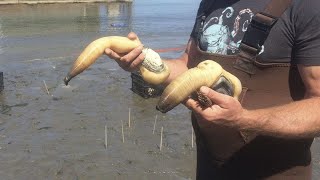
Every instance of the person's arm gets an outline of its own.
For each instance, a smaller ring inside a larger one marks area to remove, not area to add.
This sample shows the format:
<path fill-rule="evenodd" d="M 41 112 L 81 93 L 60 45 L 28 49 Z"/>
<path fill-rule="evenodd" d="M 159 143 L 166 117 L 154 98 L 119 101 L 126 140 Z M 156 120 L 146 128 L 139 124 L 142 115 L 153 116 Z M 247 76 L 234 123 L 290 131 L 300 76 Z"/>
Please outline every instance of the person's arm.
<path fill-rule="evenodd" d="M 295 102 L 282 106 L 266 109 L 251 111 L 245 111 L 242 118 L 246 121 L 253 121 L 259 126 L 255 127 L 253 125 L 252 129 L 255 129 L 263 134 L 270 135 L 275 135 L 285 137 L 314 137 L 320 135 L 320 70 L 320 66 L 309 66 L 299 65 L 298 68 L 305 86 L 306 90 L 305 99 L 300 101 Z"/>
<path fill-rule="evenodd" d="M 190 52 L 190 48 L 196 48 L 191 46 L 194 46 L 194 43 L 190 43 L 193 41 L 191 37 L 187 45 L 185 52 L 178 58 L 177 59 L 163 60 L 168 66 L 171 70 L 170 76 L 168 78 L 165 82 L 166 85 L 170 83 L 171 81 L 184 72 L 188 70 L 188 69 L 187 65 L 190 59 L 189 52 Z"/>
<path fill-rule="evenodd" d="M 186 106 L 194 111 L 199 121 L 210 122 L 235 128 L 240 130 L 244 130 L 256 132 L 265 135 L 287 138 L 303 138 L 314 137 L 320 135 L 320 66 L 309 66 L 299 65 L 298 68 L 306 88 L 305 100 L 293 102 L 285 105 L 255 110 L 245 110 L 238 101 L 232 97 L 218 93 L 206 87 L 201 88 L 202 93 L 208 96 L 216 104 L 208 108 L 203 109 L 198 103 L 198 102 L 191 99 L 186 101 Z"/>

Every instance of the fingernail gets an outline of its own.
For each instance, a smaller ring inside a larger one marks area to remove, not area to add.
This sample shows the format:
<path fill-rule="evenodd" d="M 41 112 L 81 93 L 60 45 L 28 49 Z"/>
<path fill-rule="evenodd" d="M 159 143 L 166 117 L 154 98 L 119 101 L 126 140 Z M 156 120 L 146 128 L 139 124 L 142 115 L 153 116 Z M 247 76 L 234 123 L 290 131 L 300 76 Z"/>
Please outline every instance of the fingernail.
<path fill-rule="evenodd" d="M 110 54 L 110 50 L 109 49 L 105 49 L 105 52 L 108 56 Z"/>
<path fill-rule="evenodd" d="M 142 50 L 144 47 L 144 45 L 142 44 L 137 47 Z"/>

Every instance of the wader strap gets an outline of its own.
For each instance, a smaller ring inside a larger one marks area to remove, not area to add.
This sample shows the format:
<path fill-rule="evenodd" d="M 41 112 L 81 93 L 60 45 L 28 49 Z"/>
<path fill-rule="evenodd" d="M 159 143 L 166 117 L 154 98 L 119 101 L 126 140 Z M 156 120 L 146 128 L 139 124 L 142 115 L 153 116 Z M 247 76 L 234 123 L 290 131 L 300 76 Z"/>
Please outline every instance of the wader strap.
<path fill-rule="evenodd" d="M 239 47 L 239 51 L 238 58 L 235 63 L 234 67 L 250 74 L 255 74 L 255 68 L 254 63 L 256 60 L 256 58 L 269 34 L 271 29 L 278 19 L 290 5 L 292 0 L 271 0 L 267 5 L 263 11 L 256 14 L 253 18 L 246 31 Z"/>

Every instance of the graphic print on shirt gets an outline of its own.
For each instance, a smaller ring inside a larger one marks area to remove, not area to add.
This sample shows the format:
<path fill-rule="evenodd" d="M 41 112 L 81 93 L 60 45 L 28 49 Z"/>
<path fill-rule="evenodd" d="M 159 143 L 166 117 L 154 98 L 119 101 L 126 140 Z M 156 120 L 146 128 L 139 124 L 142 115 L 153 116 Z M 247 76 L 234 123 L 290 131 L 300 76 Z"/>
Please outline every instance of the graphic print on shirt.
<path fill-rule="evenodd" d="M 235 37 L 242 32 L 242 36 L 246 30 L 254 15 L 250 9 L 244 9 L 239 11 L 238 15 L 234 18 L 234 14 L 235 15 L 233 7 L 228 7 L 223 10 L 221 15 L 218 17 L 212 17 L 207 21 L 205 23 L 203 28 L 204 30 L 202 35 L 200 38 L 200 43 L 201 49 L 210 53 L 215 53 L 225 55 L 229 55 L 236 54 L 242 38 L 239 40 Z M 233 18 L 234 20 L 233 27 L 228 27 L 225 23 L 225 21 Z M 260 53 L 260 55 L 263 51 L 263 46 Z"/>

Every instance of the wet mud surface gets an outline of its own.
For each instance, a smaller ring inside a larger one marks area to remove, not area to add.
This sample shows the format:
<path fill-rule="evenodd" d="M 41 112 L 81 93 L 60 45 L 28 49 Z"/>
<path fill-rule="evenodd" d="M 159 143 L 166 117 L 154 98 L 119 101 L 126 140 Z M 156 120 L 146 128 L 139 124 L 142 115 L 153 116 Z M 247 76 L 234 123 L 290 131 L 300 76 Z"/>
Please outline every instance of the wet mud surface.
<path fill-rule="evenodd" d="M 99 179 L 105 177 L 112 179 L 188 179 L 193 177 L 195 157 L 195 147 L 192 148 L 191 133 L 191 126 L 188 120 L 189 113 L 184 107 L 180 107 L 174 112 L 164 115 L 155 110 L 156 99 L 145 99 L 135 94 L 130 90 L 131 80 L 128 73 L 123 72 L 112 63 L 103 63 L 91 69 L 92 75 L 81 75 L 70 82 L 70 86 L 63 85 L 61 81 L 67 69 L 63 63 L 56 63 L 56 69 L 45 65 L 41 68 L 22 68 L 25 70 L 13 74 L 7 73 L 5 80 L 6 88 L 2 95 L 0 130 L 0 142 L 1 162 L 7 162 L 0 165 L 2 177 L 6 179 L 41 179 L 45 178 L 70 179 Z M 160 152 L 160 130 L 163 126 L 163 146 Z M 105 145 L 105 126 L 107 126 L 107 149 Z M 156 116 L 157 118 L 154 134 L 153 129 Z M 122 122 L 123 126 L 124 143 L 122 139 Z M 49 93 L 45 89 L 44 81 L 46 83 Z M 130 109 L 130 128 L 129 125 L 129 107 Z"/>
<path fill-rule="evenodd" d="M 171 179 L 176 180 L 195 179 L 196 147 L 192 143 L 192 133 L 189 110 L 181 105 L 165 115 L 155 110 L 157 98 L 144 99 L 131 91 L 131 74 L 119 68 L 116 63 L 104 56 L 86 71 L 71 80 L 69 86 L 63 85 L 63 80 L 73 61 L 86 44 L 99 37 L 110 35 L 125 35 L 131 31 L 137 32 L 141 40 L 148 46 L 155 49 L 159 48 L 180 47 L 186 43 L 193 24 L 197 3 L 188 3 L 181 5 L 182 0 L 174 3 L 170 1 L 152 4 L 142 0 L 137 4 L 129 5 L 105 4 L 43 5 L 27 6 L 0 6 L 0 71 L 4 72 L 5 89 L 0 95 L 0 162 L 0 173 L 1 179 L 123 179 L 139 180 L 146 179 Z M 320 160 L 319 141 L 317 138 L 313 146 L 314 179 L 320 178 L 319 164 Z M 181 52 L 160 53 L 163 58 L 178 57 Z M 161 127 L 163 127 L 163 145 L 160 152 L 160 143 Z M 105 147 L 105 126 L 107 126 L 107 147 Z M 129 108 L 131 117 L 129 128 Z M 165 7 L 169 12 L 162 12 Z M 155 130 L 154 123 L 157 116 Z"/>

